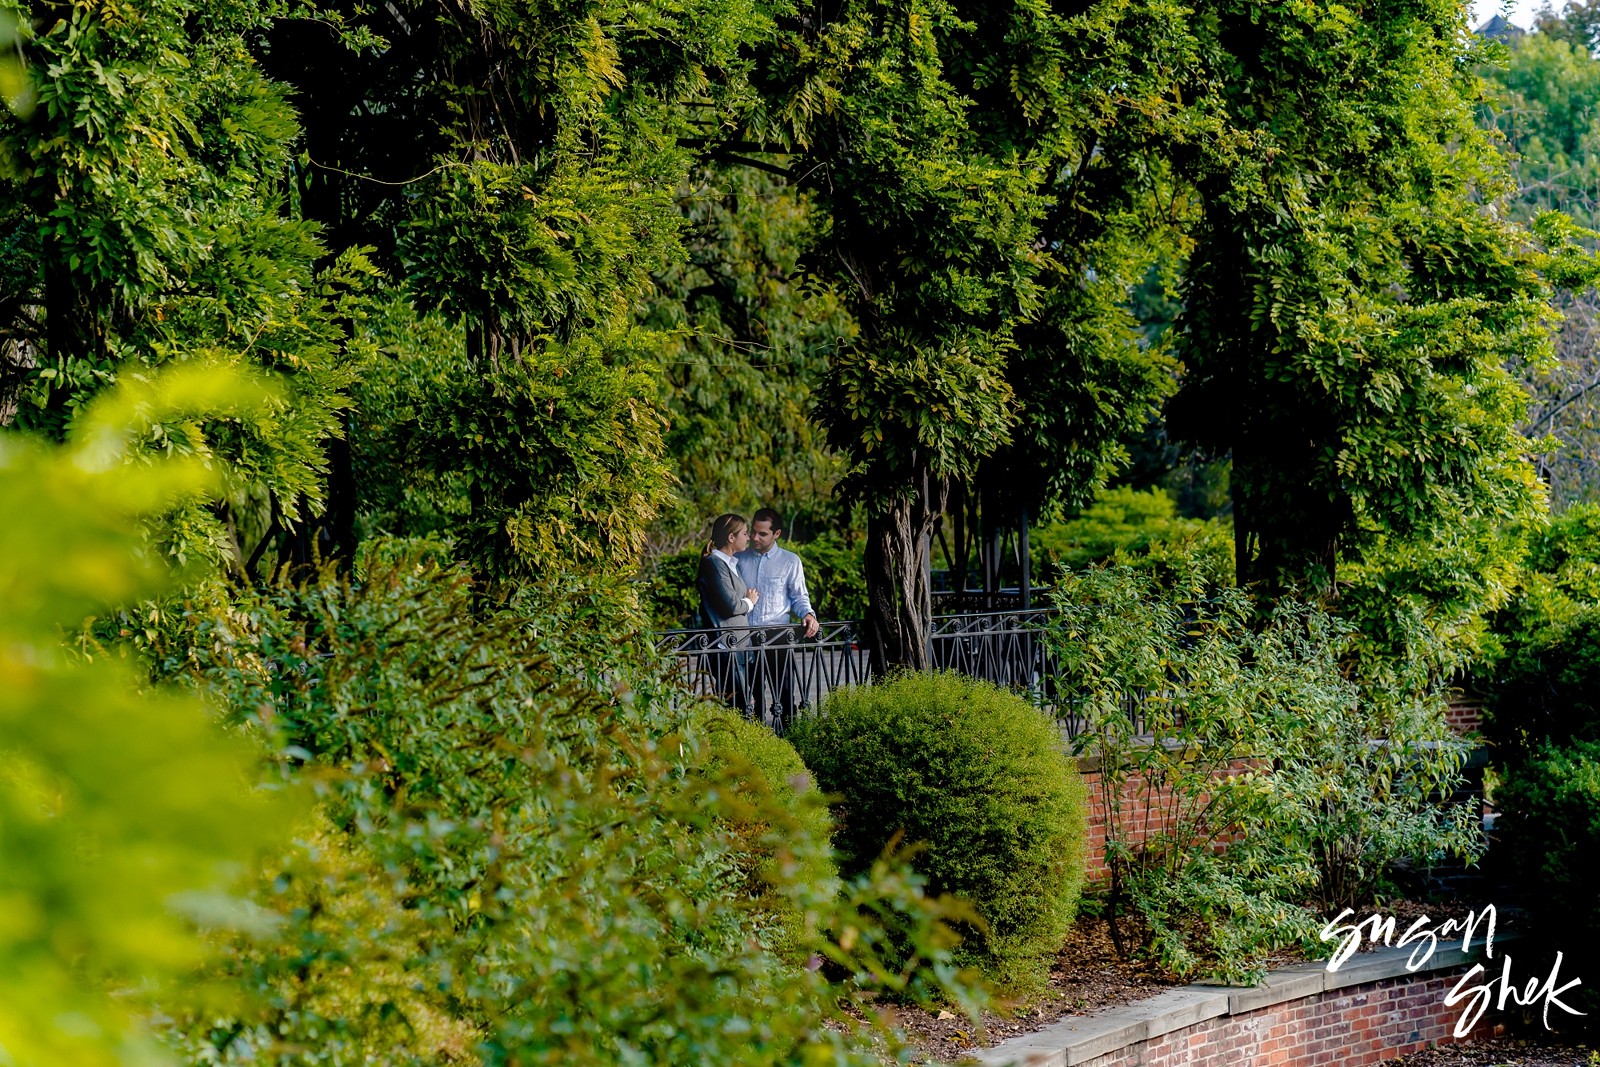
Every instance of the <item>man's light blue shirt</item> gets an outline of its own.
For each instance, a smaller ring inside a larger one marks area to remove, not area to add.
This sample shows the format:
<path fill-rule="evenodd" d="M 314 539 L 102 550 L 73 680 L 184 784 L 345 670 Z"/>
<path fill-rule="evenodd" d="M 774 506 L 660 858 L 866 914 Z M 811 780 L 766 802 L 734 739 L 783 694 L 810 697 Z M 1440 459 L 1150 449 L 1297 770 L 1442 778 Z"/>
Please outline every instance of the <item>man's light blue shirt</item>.
<path fill-rule="evenodd" d="M 747 587 L 756 589 L 761 596 L 749 615 L 749 624 L 754 627 L 784 625 L 791 623 L 791 614 L 799 619 L 814 612 L 806 587 L 802 560 L 797 555 L 776 544 L 764 555 L 751 548 L 737 553 L 739 571 Z"/>

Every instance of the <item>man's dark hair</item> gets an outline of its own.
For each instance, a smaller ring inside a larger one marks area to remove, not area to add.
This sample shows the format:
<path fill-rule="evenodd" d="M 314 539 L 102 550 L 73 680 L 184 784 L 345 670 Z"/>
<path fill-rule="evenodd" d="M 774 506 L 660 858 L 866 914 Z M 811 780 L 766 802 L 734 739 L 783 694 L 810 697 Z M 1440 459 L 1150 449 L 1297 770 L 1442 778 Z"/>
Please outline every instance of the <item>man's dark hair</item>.
<path fill-rule="evenodd" d="M 781 532 L 785 529 L 782 514 L 773 508 L 764 507 L 757 510 L 752 517 L 752 524 L 756 522 L 767 521 L 774 532 Z"/>

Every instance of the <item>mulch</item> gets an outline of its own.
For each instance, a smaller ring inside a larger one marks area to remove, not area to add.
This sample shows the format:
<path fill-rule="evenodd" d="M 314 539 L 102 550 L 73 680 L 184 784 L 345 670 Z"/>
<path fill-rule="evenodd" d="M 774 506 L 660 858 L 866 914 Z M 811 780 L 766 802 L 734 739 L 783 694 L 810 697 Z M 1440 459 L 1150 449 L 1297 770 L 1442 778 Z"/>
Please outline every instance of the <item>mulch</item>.
<path fill-rule="evenodd" d="M 1594 1067 L 1600 1063 L 1600 1054 L 1592 1037 L 1587 1042 L 1563 1040 L 1559 1035 L 1512 1036 L 1439 1046 L 1390 1061 L 1392 1067 Z"/>
<path fill-rule="evenodd" d="M 1048 989 L 1035 998 L 998 1004 L 983 1013 L 981 1031 L 965 1014 L 905 1006 L 892 1009 L 896 1024 L 927 1062 L 953 1063 L 963 1055 L 1042 1028 L 1068 1016 L 1083 1015 L 1106 1008 L 1136 1002 L 1185 981 L 1162 974 L 1152 963 L 1119 960 L 1103 919 L 1082 919 L 1076 924 L 1051 971 Z"/>

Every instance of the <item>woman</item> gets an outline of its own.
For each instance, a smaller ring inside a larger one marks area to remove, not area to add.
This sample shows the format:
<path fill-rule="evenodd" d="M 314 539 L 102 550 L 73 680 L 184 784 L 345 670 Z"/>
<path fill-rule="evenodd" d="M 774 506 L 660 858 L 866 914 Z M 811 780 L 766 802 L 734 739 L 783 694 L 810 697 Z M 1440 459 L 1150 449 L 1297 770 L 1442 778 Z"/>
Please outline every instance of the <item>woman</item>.
<path fill-rule="evenodd" d="M 730 632 L 720 636 L 716 647 L 741 651 L 747 644 L 748 613 L 759 599 L 757 590 L 745 587 L 734 555 L 749 545 L 748 525 L 742 516 L 730 513 L 719 516 L 712 523 L 711 538 L 704 550 L 697 577 L 702 627 Z M 747 710 L 746 674 L 748 653 L 740 651 L 716 653 L 712 658 L 714 677 L 719 697 L 742 710 Z"/>

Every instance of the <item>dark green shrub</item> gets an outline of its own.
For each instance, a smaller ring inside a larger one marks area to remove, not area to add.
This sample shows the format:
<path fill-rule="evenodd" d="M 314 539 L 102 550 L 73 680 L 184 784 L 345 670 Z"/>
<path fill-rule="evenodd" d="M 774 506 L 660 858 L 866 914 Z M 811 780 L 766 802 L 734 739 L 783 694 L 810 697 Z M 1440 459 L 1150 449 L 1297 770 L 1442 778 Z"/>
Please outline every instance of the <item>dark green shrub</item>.
<path fill-rule="evenodd" d="M 1594 876 L 1594 849 L 1600 838 L 1600 741 L 1578 741 L 1566 746 L 1542 745 L 1523 763 L 1509 770 L 1495 792 L 1495 804 L 1500 813 L 1495 852 L 1504 854 L 1504 868 L 1524 892 L 1536 929 L 1551 948 L 1561 950 L 1570 962 L 1591 961 L 1600 949 L 1600 880 Z M 1587 979 L 1582 987 L 1562 999 L 1592 1013 L 1600 1004 Z"/>
<path fill-rule="evenodd" d="M 1497 762 L 1511 765 L 1529 756 L 1546 741 L 1558 745 L 1581 740 L 1600 740 L 1600 607 L 1589 606 L 1572 619 L 1531 627 L 1507 644 L 1507 652 L 1497 665 L 1487 693 L 1487 733 L 1495 747 Z"/>
<path fill-rule="evenodd" d="M 698 596 L 695 583 L 701 556 L 701 547 L 692 546 L 679 552 L 659 557 L 649 569 L 642 599 L 652 627 L 658 629 L 695 628 L 701 626 L 698 616 Z"/>
<path fill-rule="evenodd" d="M 838 872 L 829 844 L 832 828 L 826 802 L 794 747 L 769 729 L 723 709 L 707 710 L 701 726 L 709 755 L 704 769 L 711 780 L 730 783 L 734 796 L 726 819 L 737 846 L 744 893 L 755 905 L 766 945 L 783 959 L 802 964 L 811 954 L 818 934 L 814 927 L 808 928 L 808 912 L 782 888 L 797 880 L 813 886 L 838 885 Z"/>
<path fill-rule="evenodd" d="M 935 891 L 957 895 L 973 905 L 984 923 L 968 931 L 957 957 L 988 972 L 1000 985 L 1024 990 L 1043 980 L 1072 918 L 1083 877 L 1087 795 L 1074 764 L 1065 756 L 1055 724 L 1017 695 L 949 672 L 901 676 L 879 684 L 833 692 L 818 716 L 796 723 L 789 735 L 826 793 L 837 795 L 835 844 L 847 874 L 867 867 L 897 833 L 926 848 L 913 861 Z"/>
<path fill-rule="evenodd" d="M 1530 757 L 1548 742 L 1560 746 L 1576 740 L 1600 740 L 1600 506 L 1575 505 L 1529 537 L 1527 565 L 1514 601 L 1494 616 L 1490 654 L 1475 680 L 1486 696 L 1486 733 L 1498 763 L 1510 766 Z"/>

